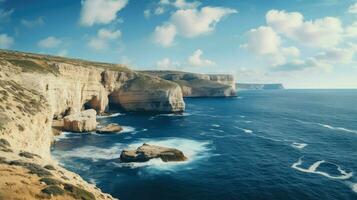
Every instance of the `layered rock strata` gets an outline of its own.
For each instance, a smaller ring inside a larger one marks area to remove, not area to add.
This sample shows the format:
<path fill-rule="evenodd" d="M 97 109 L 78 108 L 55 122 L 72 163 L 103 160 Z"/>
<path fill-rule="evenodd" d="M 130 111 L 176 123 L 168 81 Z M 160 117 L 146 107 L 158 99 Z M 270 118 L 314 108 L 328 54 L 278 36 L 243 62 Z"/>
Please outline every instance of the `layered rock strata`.
<path fill-rule="evenodd" d="M 225 97 L 236 96 L 235 83 L 235 78 L 231 75 L 227 75 L 223 74 L 219 75 L 213 74 L 201 74 L 184 72 L 174 71 L 142 71 L 145 73 L 150 75 L 159 77 L 167 80 L 175 82 L 180 85 L 184 97 Z"/>

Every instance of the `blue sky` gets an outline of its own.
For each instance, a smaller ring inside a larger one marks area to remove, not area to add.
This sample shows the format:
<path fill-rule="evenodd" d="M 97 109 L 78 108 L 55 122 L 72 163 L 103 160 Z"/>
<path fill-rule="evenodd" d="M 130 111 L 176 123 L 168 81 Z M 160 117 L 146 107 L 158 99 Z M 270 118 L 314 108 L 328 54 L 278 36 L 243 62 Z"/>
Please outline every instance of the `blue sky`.
<path fill-rule="evenodd" d="M 136 69 L 149 69 L 180 70 L 204 73 L 233 73 L 239 82 L 283 83 L 290 88 L 357 88 L 357 67 L 356 63 L 357 43 L 357 0 L 351 0 L 201 0 L 43 0 L 0 0 L 0 48 L 39 53 L 49 54 L 115 63 L 125 63 Z"/>

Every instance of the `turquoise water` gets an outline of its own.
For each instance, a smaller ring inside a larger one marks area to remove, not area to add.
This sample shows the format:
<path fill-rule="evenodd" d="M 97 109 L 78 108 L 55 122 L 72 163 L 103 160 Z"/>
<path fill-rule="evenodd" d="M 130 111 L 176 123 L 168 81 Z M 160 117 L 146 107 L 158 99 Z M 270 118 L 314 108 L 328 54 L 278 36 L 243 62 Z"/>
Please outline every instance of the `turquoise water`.
<path fill-rule="evenodd" d="M 182 115 L 144 115 L 125 113 L 98 119 L 101 124 L 116 122 L 126 127 L 124 133 L 113 135 L 81 134 L 67 133 L 59 137 L 51 153 L 67 168 L 74 171 L 103 190 L 123 200 L 150 199 L 176 200 L 181 199 L 196 200 L 261 199 L 357 199 L 357 90 L 278 90 L 274 91 L 242 91 L 237 98 L 220 98 L 186 99 L 187 111 Z M 144 142 L 177 148 L 183 151 L 189 158 L 189 162 L 179 163 L 165 163 L 159 160 L 153 160 L 146 163 L 123 164 L 118 161 L 122 148 L 135 148 Z"/>

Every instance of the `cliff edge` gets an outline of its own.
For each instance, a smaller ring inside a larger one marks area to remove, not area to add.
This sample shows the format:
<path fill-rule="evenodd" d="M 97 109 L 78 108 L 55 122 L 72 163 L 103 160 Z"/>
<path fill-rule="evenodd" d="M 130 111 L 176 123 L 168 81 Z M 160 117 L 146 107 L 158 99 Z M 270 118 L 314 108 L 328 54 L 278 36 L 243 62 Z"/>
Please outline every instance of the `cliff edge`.
<path fill-rule="evenodd" d="M 232 75 L 222 74 L 201 74 L 185 72 L 175 71 L 144 71 L 142 72 L 150 75 L 159 77 L 177 83 L 181 87 L 184 97 L 225 97 L 236 96 L 235 85 L 235 80 Z"/>
<path fill-rule="evenodd" d="M 0 165 L 0 176 L 3 177 L 0 182 L 0 199 L 45 199 L 51 197 L 55 199 L 115 199 L 109 195 L 102 192 L 93 185 L 88 183 L 77 175 L 59 166 L 57 162 L 52 159 L 50 153 L 50 146 L 53 141 L 52 125 L 53 119 L 60 119 L 71 113 L 77 113 L 85 109 L 94 109 L 99 114 L 103 113 L 111 106 L 116 106 L 128 111 L 171 112 L 182 112 L 185 108 L 180 86 L 175 83 L 128 69 L 124 66 L 51 56 L 9 51 L 0 51 Z"/>

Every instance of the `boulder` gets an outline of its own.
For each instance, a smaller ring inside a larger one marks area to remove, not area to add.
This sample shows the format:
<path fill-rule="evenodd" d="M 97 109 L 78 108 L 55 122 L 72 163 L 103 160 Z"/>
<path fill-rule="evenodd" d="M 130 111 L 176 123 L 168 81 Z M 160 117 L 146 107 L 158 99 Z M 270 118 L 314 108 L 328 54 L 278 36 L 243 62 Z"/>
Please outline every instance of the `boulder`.
<path fill-rule="evenodd" d="M 183 153 L 183 152 L 174 148 L 170 148 L 152 145 L 144 143 L 143 145 L 139 147 L 135 150 L 123 150 L 120 156 L 120 160 L 123 162 L 145 162 L 151 160 L 149 159 L 159 158 L 163 161 L 166 162 L 183 161 L 187 160 L 187 158 Z"/>
<path fill-rule="evenodd" d="M 123 130 L 123 128 L 119 125 L 115 123 L 112 123 L 104 127 L 97 130 L 96 132 L 100 134 L 108 134 L 117 133 Z"/>
<path fill-rule="evenodd" d="M 90 109 L 81 112 L 64 117 L 63 122 L 63 128 L 65 131 L 78 132 L 87 132 L 96 130 L 97 123 L 96 119 L 96 115 L 97 113 L 94 109 Z"/>

